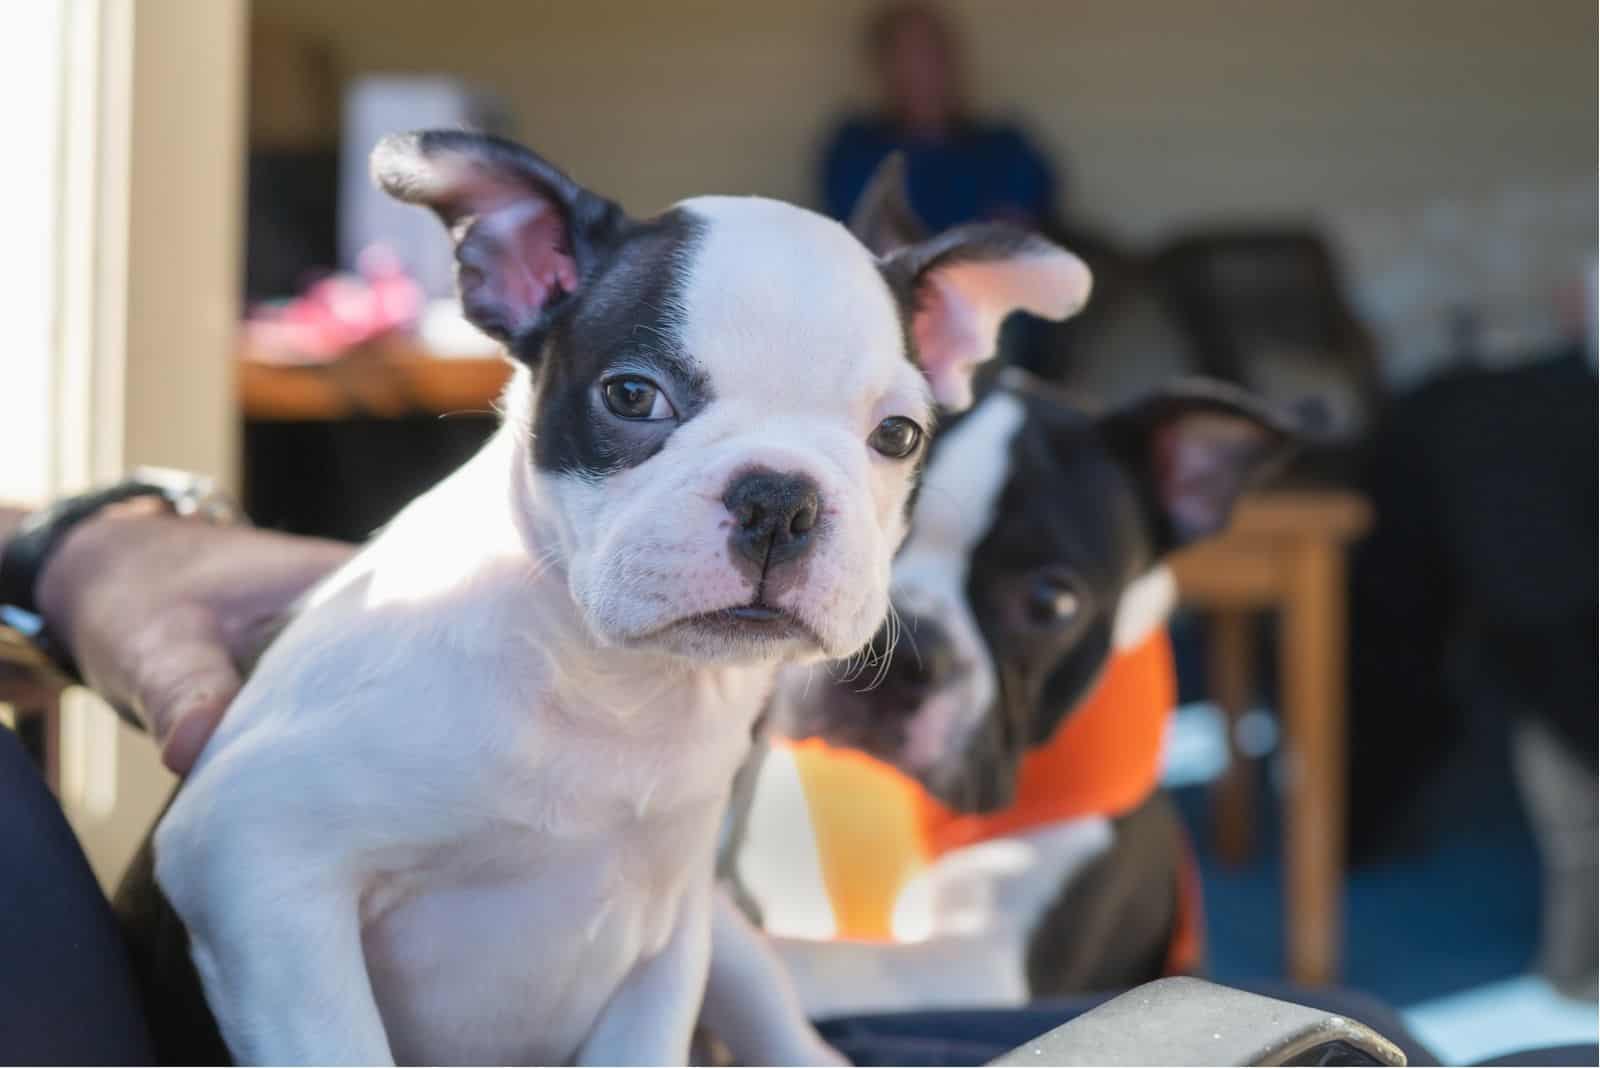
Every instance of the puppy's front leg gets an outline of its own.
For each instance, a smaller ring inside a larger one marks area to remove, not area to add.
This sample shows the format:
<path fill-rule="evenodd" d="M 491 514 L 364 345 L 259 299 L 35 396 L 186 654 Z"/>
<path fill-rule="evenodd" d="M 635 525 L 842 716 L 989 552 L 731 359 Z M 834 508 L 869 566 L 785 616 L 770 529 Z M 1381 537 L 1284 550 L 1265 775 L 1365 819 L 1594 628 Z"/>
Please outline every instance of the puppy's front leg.
<path fill-rule="evenodd" d="M 227 819 L 240 810 L 226 803 L 240 796 L 232 781 L 227 799 L 202 778 L 183 790 L 159 828 L 156 841 L 157 879 L 187 927 L 193 958 L 211 1008 L 235 1060 L 243 1064 L 393 1064 L 393 1058 L 368 976 L 361 940 L 357 883 L 336 859 L 314 848 L 320 832 L 279 821 Z"/>
<path fill-rule="evenodd" d="M 692 1034 L 703 996 L 710 954 L 711 866 L 707 859 L 705 876 L 690 886 L 683 901 L 676 929 L 660 952 L 636 966 L 606 1006 L 579 1052 L 579 1065 L 686 1065 Z"/>
<path fill-rule="evenodd" d="M 826 1043 L 812 1026 L 787 973 L 763 935 L 747 920 L 729 894 L 719 885 L 713 905 L 711 965 L 702 1017 L 706 1027 L 726 1044 L 737 1063 L 749 1065 L 824 1065 L 849 1063 Z"/>

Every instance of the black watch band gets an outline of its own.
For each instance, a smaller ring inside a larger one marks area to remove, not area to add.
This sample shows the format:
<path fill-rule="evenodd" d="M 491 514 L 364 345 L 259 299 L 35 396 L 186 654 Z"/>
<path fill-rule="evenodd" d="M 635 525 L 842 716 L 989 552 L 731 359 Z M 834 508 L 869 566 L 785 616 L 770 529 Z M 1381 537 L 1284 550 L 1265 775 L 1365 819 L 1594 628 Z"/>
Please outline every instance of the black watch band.
<path fill-rule="evenodd" d="M 168 500 L 167 490 L 160 485 L 135 479 L 129 479 L 108 487 L 63 499 L 27 517 L 16 532 L 0 549 L 0 603 L 38 615 L 36 593 L 39 580 L 47 563 L 73 528 L 109 505 L 136 498 L 152 496 Z"/>

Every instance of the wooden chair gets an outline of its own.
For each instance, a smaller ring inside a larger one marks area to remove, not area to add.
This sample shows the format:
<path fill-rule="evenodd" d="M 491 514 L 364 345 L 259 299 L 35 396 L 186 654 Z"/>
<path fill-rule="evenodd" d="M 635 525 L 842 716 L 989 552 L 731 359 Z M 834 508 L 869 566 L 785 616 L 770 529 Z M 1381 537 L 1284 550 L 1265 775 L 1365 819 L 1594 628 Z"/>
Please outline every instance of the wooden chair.
<path fill-rule="evenodd" d="M 1168 244 L 1154 256 L 1151 270 L 1189 342 L 1193 364 L 1198 372 L 1242 385 L 1280 403 L 1295 406 L 1310 404 L 1320 410 L 1321 442 L 1307 450 L 1295 473 L 1303 478 L 1351 484 L 1377 418 L 1381 392 L 1376 345 L 1348 300 L 1332 251 L 1322 236 L 1310 226 L 1197 230 Z"/>

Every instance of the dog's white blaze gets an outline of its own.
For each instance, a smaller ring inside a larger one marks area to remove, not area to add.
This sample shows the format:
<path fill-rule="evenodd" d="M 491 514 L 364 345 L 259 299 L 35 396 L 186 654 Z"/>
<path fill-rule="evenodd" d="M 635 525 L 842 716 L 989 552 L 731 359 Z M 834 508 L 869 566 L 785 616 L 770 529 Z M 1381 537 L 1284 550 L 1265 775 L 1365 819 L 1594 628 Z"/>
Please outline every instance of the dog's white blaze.
<path fill-rule="evenodd" d="M 965 668 L 959 704 L 965 717 L 951 716 L 942 752 L 950 753 L 977 725 L 993 701 L 997 686 L 994 667 L 965 594 L 971 553 L 994 523 L 995 511 L 1010 470 L 1009 449 L 1025 418 L 1025 408 L 1014 395 L 997 391 L 986 396 L 967 419 L 945 432 L 947 437 L 925 474 L 908 542 L 895 563 L 892 584 L 894 602 L 906 612 L 938 619 L 947 629 Z M 929 739 L 919 738 L 921 751 L 930 750 Z M 914 633 L 902 639 L 915 642 Z"/>
<path fill-rule="evenodd" d="M 785 203 L 756 197 L 700 197 L 683 202 L 680 207 L 706 224 L 696 248 L 684 295 L 683 341 L 688 354 L 708 370 L 719 396 L 749 401 L 753 415 L 767 420 L 777 413 L 837 412 L 843 396 L 857 397 L 863 408 L 897 385 L 910 402 L 921 388 L 920 375 L 903 359 L 885 359 L 904 350 L 898 308 L 868 252 L 843 226 L 822 216 Z M 850 414 L 864 420 L 871 413 L 861 410 Z"/>
<path fill-rule="evenodd" d="M 1177 601 L 1177 585 L 1170 568 L 1164 564 L 1158 565 L 1126 586 L 1118 602 L 1113 628 L 1113 645 L 1118 650 L 1124 650 L 1138 646 L 1155 631 L 1165 625 Z"/>

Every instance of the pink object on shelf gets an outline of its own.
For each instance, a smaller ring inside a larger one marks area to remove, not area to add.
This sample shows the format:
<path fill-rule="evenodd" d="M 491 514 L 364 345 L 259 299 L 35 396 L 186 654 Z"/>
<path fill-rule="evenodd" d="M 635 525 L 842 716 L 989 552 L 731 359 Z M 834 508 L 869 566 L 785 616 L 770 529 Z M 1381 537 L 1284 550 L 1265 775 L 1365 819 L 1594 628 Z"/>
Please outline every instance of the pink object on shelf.
<path fill-rule="evenodd" d="M 423 299 L 421 288 L 407 275 L 396 256 L 381 246 L 371 246 L 358 257 L 358 275 L 336 274 L 315 283 L 303 294 L 283 304 L 259 306 L 252 311 L 245 325 L 251 351 L 258 357 L 274 363 L 316 363 L 332 361 L 348 351 L 392 331 L 413 328 L 421 314 Z"/>

